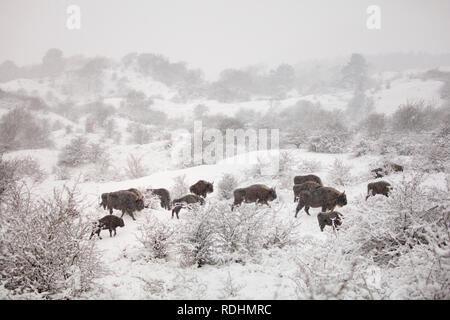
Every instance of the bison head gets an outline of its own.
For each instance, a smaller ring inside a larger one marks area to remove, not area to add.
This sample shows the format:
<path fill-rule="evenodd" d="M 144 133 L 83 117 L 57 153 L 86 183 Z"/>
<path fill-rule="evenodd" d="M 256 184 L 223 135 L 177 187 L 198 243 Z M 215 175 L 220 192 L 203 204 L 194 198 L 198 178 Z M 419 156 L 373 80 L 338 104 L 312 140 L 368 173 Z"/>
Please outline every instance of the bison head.
<path fill-rule="evenodd" d="M 119 227 L 124 227 L 125 226 L 124 221 L 122 218 L 118 218 L 120 219 L 119 222 Z"/>
<path fill-rule="evenodd" d="M 145 207 L 143 199 L 137 199 L 136 202 L 136 209 L 139 211 L 143 210 Z"/>
<path fill-rule="evenodd" d="M 213 186 L 213 184 L 214 182 L 210 183 L 207 183 L 206 188 L 207 193 L 212 193 L 214 191 Z"/>
<path fill-rule="evenodd" d="M 345 194 L 345 190 L 344 192 L 340 194 L 337 198 L 337 205 L 341 207 L 347 205 L 347 199 Z"/>
<path fill-rule="evenodd" d="M 276 191 L 275 188 L 271 188 L 269 192 L 268 199 L 270 201 L 272 201 L 276 199 L 277 197 Z"/>

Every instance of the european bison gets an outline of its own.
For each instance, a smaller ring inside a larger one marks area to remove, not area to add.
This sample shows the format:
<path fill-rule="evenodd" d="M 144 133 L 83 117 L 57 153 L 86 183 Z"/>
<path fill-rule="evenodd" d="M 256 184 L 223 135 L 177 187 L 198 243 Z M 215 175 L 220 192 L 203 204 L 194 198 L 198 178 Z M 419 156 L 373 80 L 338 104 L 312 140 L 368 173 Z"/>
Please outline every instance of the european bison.
<path fill-rule="evenodd" d="M 121 219 L 125 213 L 129 214 L 133 220 L 136 220 L 133 214 L 136 211 L 140 211 L 144 209 L 144 202 L 142 198 L 140 198 L 133 192 L 125 190 L 114 192 L 109 193 L 107 197 L 107 207 L 111 215 L 114 209 L 122 211 Z"/>
<path fill-rule="evenodd" d="M 379 194 L 383 195 L 387 197 L 391 189 L 391 184 L 385 181 L 376 181 L 378 182 L 369 183 L 367 187 L 367 192 L 366 201 L 371 195 L 373 196 L 377 194 Z"/>
<path fill-rule="evenodd" d="M 114 236 L 116 236 L 116 228 L 119 227 L 124 227 L 124 223 L 123 219 L 118 217 L 114 215 L 106 215 L 95 223 L 94 229 L 91 234 L 89 239 L 91 239 L 95 233 L 96 234 L 97 234 L 100 239 L 102 239 L 100 235 L 101 230 L 109 230 L 110 236 L 111 238 L 112 236 L 112 231 L 114 231 Z"/>
<path fill-rule="evenodd" d="M 390 162 L 383 164 L 383 167 L 378 168 L 371 170 L 371 172 L 375 178 L 381 178 L 387 175 L 389 175 L 390 172 L 402 172 L 403 170 L 403 166 Z"/>
<path fill-rule="evenodd" d="M 294 202 L 297 202 L 299 198 L 300 193 L 303 191 L 312 191 L 320 187 L 321 187 L 321 185 L 315 182 L 311 181 L 307 181 L 307 182 L 300 184 L 296 184 L 293 186 L 294 198 Z"/>
<path fill-rule="evenodd" d="M 143 200 L 143 196 L 141 192 L 137 189 L 135 188 L 131 188 L 126 190 L 120 190 L 123 191 L 128 191 L 134 193 L 138 198 Z"/>
<path fill-rule="evenodd" d="M 295 176 L 294 179 L 294 184 L 302 184 L 309 181 L 315 182 L 321 186 L 323 186 L 321 179 L 318 176 L 310 174 L 310 175 L 299 176 Z"/>
<path fill-rule="evenodd" d="M 107 198 L 109 193 L 103 193 L 101 196 L 101 200 L 100 206 L 103 206 L 103 209 L 106 210 L 107 204 Z M 141 192 L 138 189 L 132 188 L 125 190 L 119 190 L 122 191 L 128 191 L 134 193 L 138 198 L 143 200 L 143 196 Z"/>
<path fill-rule="evenodd" d="M 346 206 L 347 202 L 345 191 L 342 193 L 334 188 L 328 187 L 321 187 L 311 191 L 301 191 L 300 196 L 299 202 L 296 209 L 295 217 L 297 217 L 299 211 L 305 206 L 305 211 L 309 216 L 309 207 L 316 208 L 321 207 L 323 212 L 327 211 L 325 210 L 333 211 L 336 206 Z"/>
<path fill-rule="evenodd" d="M 194 184 L 195 185 L 190 186 L 189 191 L 194 194 L 206 198 L 207 194 L 207 193 L 211 193 L 214 191 L 213 187 L 213 183 L 208 182 L 204 180 L 199 180 L 199 181 Z"/>
<path fill-rule="evenodd" d="M 170 210 L 171 208 L 171 200 L 170 193 L 167 189 L 161 188 L 157 189 L 147 189 L 147 191 L 159 197 L 161 207 L 167 210 Z"/>
<path fill-rule="evenodd" d="M 231 208 L 232 212 L 235 207 L 241 205 L 242 202 L 251 203 L 255 202 L 256 203 L 260 203 L 265 204 L 269 206 L 268 201 L 272 201 L 276 199 L 277 195 L 275 189 L 262 184 L 255 184 L 245 188 L 239 188 L 234 190 L 234 202 Z"/>
<path fill-rule="evenodd" d="M 189 194 L 177 199 L 173 200 L 173 204 L 174 208 L 172 210 L 172 218 L 174 217 L 174 213 L 176 214 L 177 218 L 178 219 L 179 219 L 179 215 L 178 215 L 181 209 L 187 205 L 193 204 L 196 203 L 200 203 L 200 205 L 204 205 L 205 204 L 205 200 L 201 197 L 197 195 L 193 194 Z"/>
<path fill-rule="evenodd" d="M 327 212 L 320 212 L 317 217 L 318 219 L 319 226 L 322 232 L 327 225 L 332 227 L 334 231 L 335 230 L 338 230 L 340 225 L 342 224 L 341 216 L 342 217 L 344 216 L 340 213 L 336 211 L 325 213 Z"/>

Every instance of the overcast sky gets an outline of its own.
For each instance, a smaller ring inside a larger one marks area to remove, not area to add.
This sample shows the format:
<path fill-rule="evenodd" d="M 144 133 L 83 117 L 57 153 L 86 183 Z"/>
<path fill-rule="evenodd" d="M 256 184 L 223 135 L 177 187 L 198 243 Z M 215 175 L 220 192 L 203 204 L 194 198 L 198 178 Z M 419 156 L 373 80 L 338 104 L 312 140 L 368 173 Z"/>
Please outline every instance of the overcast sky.
<path fill-rule="evenodd" d="M 271 65 L 284 62 L 293 63 L 308 59 L 323 58 L 346 55 L 355 52 L 367 53 L 410 52 L 450 53 L 450 0 L 304 0 L 73 0 L 0 0 L 0 62 L 9 59 L 20 65 L 39 62 L 46 51 L 51 47 L 60 48 L 66 56 L 81 54 L 89 56 L 102 55 L 117 58 L 131 52 L 150 52 L 161 53 L 176 61 L 187 61 L 190 66 L 202 68 L 210 78 L 224 68 L 263 63 Z M 66 29 L 67 8 L 72 3 L 81 8 L 81 30 Z M 381 30 L 367 30 L 367 6 L 377 4 L 381 9 Z"/>

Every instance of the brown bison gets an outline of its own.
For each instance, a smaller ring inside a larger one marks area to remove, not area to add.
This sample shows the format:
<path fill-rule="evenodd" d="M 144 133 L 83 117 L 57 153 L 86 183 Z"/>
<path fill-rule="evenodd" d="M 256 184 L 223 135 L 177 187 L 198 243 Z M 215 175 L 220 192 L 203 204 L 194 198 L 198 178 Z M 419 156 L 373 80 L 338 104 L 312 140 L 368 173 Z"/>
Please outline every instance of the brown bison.
<path fill-rule="evenodd" d="M 242 202 L 249 203 L 260 203 L 265 204 L 269 206 L 268 202 L 276 199 L 277 195 L 275 189 L 262 184 L 255 184 L 245 188 L 239 188 L 234 190 L 234 202 L 231 208 L 232 212 L 235 207 L 241 205 Z"/>
<path fill-rule="evenodd" d="M 110 236 L 111 237 L 112 237 L 112 233 L 114 230 L 114 236 L 116 236 L 116 228 L 119 227 L 124 227 L 124 223 L 123 219 L 113 215 L 106 215 L 95 223 L 94 228 L 94 229 L 91 234 L 89 239 L 91 239 L 95 233 L 96 234 L 97 234 L 100 239 L 102 239 L 100 235 L 101 230 L 109 230 Z"/>
<path fill-rule="evenodd" d="M 387 197 L 391 189 L 391 184 L 385 181 L 376 181 L 378 182 L 369 183 L 367 187 L 367 192 L 366 201 L 371 195 L 373 196 L 377 194 L 379 194 L 383 195 Z"/>
<path fill-rule="evenodd" d="M 343 217 L 344 216 L 340 213 L 336 211 L 325 213 L 327 212 L 320 212 L 317 217 L 319 225 L 319 226 L 322 232 L 327 225 L 332 227 L 334 231 L 335 230 L 338 230 L 340 226 L 342 223 L 341 217 Z"/>
<path fill-rule="evenodd" d="M 204 180 L 200 180 L 197 182 L 189 188 L 190 192 L 201 197 L 206 198 L 207 194 L 207 193 L 211 193 L 214 191 L 213 186 L 213 184 L 214 182 L 211 183 Z"/>
<path fill-rule="evenodd" d="M 327 211 L 325 210 L 333 211 L 336 206 L 340 206 L 341 207 L 347 205 L 347 199 L 344 191 L 343 193 L 333 188 L 329 187 L 321 187 L 311 191 L 302 191 L 299 196 L 300 196 L 299 202 L 296 209 L 295 217 L 297 217 L 299 211 L 305 206 L 305 211 L 309 216 L 309 207 L 316 208 L 321 207 L 323 212 Z"/>
<path fill-rule="evenodd" d="M 375 178 L 381 178 L 387 175 L 389 175 L 390 172 L 403 172 L 403 166 L 390 162 L 383 164 L 383 167 L 378 168 L 371 170 L 371 172 Z"/>
<path fill-rule="evenodd" d="M 321 186 L 323 186 L 321 179 L 318 176 L 310 174 L 310 175 L 299 176 L 295 176 L 294 179 L 294 184 L 302 184 L 309 181 L 315 182 Z"/>
<path fill-rule="evenodd" d="M 179 213 L 182 208 L 189 208 L 190 203 L 191 204 L 200 203 L 200 205 L 204 205 L 205 204 L 205 200 L 201 197 L 197 195 L 193 194 L 189 194 L 180 198 L 173 200 L 172 204 L 173 204 L 172 214 L 172 218 L 174 217 L 174 213 L 176 214 L 177 218 L 178 220 L 179 218 Z"/>
<path fill-rule="evenodd" d="M 321 185 L 315 182 L 311 181 L 307 181 L 307 182 L 301 184 L 297 184 L 293 186 L 294 198 L 294 202 L 297 202 L 299 198 L 300 193 L 303 191 L 312 191 L 320 187 L 321 187 Z"/>
<path fill-rule="evenodd" d="M 114 209 L 122 211 L 121 219 L 125 213 L 129 214 L 133 220 L 136 220 L 132 212 L 143 210 L 145 208 L 143 199 L 138 196 L 133 192 L 125 190 L 120 191 L 112 192 L 107 195 L 107 207 L 111 215 Z"/>
<path fill-rule="evenodd" d="M 134 188 L 129 188 L 131 189 L 123 190 L 118 190 L 121 191 L 128 191 L 134 193 L 138 198 L 143 200 L 143 196 L 141 192 L 138 189 Z M 100 206 L 103 206 L 103 209 L 106 210 L 107 204 L 107 197 L 109 193 L 103 193 L 101 196 L 101 201 Z"/>
<path fill-rule="evenodd" d="M 171 208 L 171 200 L 170 193 L 167 189 L 161 188 L 157 189 L 147 189 L 147 192 L 150 192 L 155 195 L 159 197 L 161 207 L 167 210 L 170 210 Z"/>

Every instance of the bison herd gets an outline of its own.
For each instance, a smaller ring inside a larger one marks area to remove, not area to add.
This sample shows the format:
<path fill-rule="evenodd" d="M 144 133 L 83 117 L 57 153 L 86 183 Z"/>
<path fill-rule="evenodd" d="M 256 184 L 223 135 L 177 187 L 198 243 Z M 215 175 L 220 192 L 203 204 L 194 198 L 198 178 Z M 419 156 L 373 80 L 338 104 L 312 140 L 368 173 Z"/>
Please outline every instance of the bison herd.
<path fill-rule="evenodd" d="M 295 218 L 303 207 L 308 216 L 310 208 L 321 208 L 321 212 L 317 216 L 319 227 L 322 232 L 327 225 L 337 230 L 342 223 L 342 214 L 334 210 L 337 206 L 342 207 L 348 204 L 345 192 L 341 192 L 334 188 L 324 186 L 321 180 L 317 175 L 309 175 L 295 176 L 293 189 L 294 197 L 294 202 L 298 202 L 295 212 Z M 132 188 L 102 194 L 100 206 L 109 211 L 110 214 L 97 221 L 92 232 L 91 237 L 96 233 L 101 240 L 100 234 L 101 230 L 109 230 L 111 238 L 113 231 L 115 236 L 117 227 L 124 227 L 123 215 L 127 213 L 135 221 L 133 213 L 148 207 L 144 202 L 144 196 L 139 190 Z M 146 189 L 146 194 L 150 194 L 159 198 L 161 207 L 172 212 L 172 219 L 175 214 L 178 220 L 182 208 L 191 209 L 194 204 L 204 205 L 207 194 L 214 192 L 213 183 L 204 180 L 200 180 L 188 188 L 191 193 L 171 201 L 170 192 L 166 189 Z M 240 206 L 243 202 L 247 203 L 264 204 L 270 207 L 269 203 L 277 198 L 276 190 L 263 184 L 256 184 L 243 188 L 235 189 L 233 193 L 234 201 L 231 207 L 231 212 L 236 207 Z M 371 196 L 378 194 L 388 197 L 392 186 L 387 182 L 382 180 L 368 184 L 366 200 Z M 393 172 L 403 171 L 403 167 L 396 164 L 391 163 L 371 171 L 376 179 Z M 113 215 L 113 210 L 118 210 L 123 213 L 120 218 Z"/>

